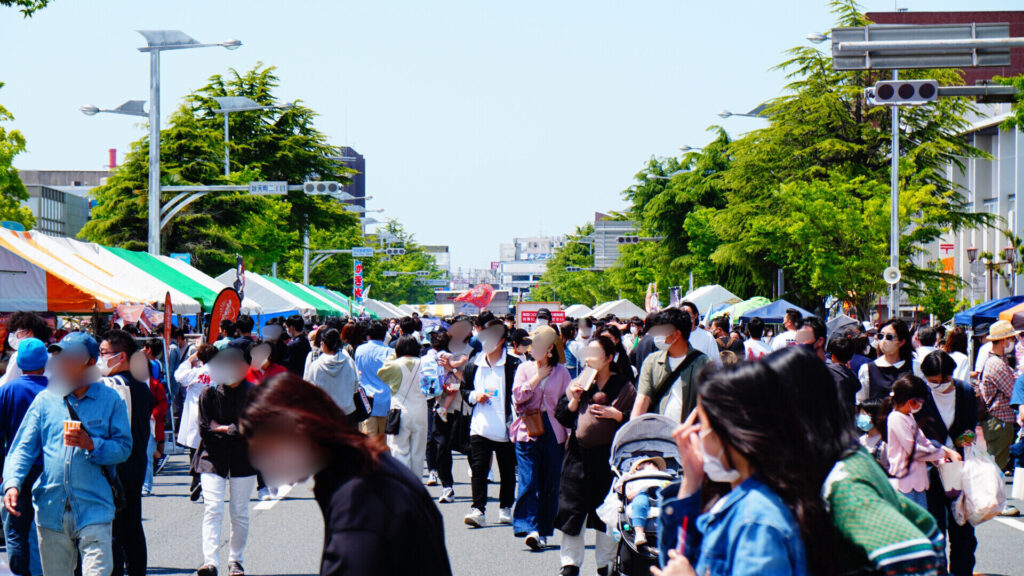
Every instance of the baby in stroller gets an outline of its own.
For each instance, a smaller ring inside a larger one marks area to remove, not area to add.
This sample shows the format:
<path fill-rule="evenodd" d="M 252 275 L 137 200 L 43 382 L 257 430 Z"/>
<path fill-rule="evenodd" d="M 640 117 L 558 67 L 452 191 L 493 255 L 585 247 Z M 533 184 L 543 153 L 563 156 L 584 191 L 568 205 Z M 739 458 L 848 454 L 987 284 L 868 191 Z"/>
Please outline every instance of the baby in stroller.
<path fill-rule="evenodd" d="M 624 493 L 627 504 L 627 514 L 631 526 L 635 534 L 634 543 L 637 547 L 647 545 L 647 536 L 646 531 L 652 506 L 656 508 L 658 500 L 658 492 L 669 483 L 664 474 L 666 467 L 665 459 L 659 457 L 642 458 L 633 463 L 629 473 L 620 480 L 624 486 Z"/>

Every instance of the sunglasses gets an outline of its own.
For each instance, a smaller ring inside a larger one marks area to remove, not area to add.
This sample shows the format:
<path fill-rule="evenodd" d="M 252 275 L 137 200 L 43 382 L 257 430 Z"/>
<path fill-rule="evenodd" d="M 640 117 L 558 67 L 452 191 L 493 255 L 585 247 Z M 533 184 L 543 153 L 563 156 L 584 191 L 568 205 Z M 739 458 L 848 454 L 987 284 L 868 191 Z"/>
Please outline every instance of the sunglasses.
<path fill-rule="evenodd" d="M 878 339 L 888 341 L 893 341 L 897 339 L 897 335 L 889 333 L 890 334 L 880 334 L 878 335 Z"/>

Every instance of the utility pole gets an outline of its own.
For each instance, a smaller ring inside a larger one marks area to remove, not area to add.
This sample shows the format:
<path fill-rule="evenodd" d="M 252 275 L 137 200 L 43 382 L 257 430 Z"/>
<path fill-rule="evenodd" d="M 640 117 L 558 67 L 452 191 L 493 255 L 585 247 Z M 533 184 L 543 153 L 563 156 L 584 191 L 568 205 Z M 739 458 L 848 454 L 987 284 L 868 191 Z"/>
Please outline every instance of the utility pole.
<path fill-rule="evenodd" d="M 890 268 L 899 270 L 899 240 L 900 236 L 899 225 L 899 134 L 900 130 L 899 126 L 900 106 L 891 106 L 891 136 L 892 140 L 891 147 L 892 152 L 891 161 L 891 205 L 890 228 Z M 890 317 L 898 317 L 899 287 L 899 282 L 892 282 L 890 286 L 889 303 Z M 893 80 L 898 80 L 898 70 L 893 70 Z"/>

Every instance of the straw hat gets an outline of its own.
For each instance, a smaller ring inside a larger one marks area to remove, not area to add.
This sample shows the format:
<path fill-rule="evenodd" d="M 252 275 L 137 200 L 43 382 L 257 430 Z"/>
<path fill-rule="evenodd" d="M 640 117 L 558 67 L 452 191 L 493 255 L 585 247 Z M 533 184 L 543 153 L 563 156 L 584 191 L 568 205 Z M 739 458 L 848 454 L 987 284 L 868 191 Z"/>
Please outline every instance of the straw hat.
<path fill-rule="evenodd" d="M 1011 322 L 1004 320 L 999 320 L 991 325 L 989 329 L 989 334 L 986 339 L 988 341 L 995 341 L 1007 339 L 1016 336 L 1022 332 L 1021 330 L 1015 330 Z"/>
<path fill-rule="evenodd" d="M 655 456 L 641 459 L 633 463 L 630 469 L 630 473 L 634 473 L 645 463 L 654 463 L 657 468 L 663 472 L 666 468 L 666 463 L 663 458 Z"/>

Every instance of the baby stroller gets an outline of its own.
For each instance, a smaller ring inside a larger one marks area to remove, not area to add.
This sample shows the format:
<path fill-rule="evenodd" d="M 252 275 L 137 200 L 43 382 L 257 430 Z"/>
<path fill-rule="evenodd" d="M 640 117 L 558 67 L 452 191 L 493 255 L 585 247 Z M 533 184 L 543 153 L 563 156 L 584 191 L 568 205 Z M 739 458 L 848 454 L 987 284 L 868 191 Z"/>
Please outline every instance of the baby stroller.
<path fill-rule="evenodd" d="M 650 575 L 650 567 L 658 564 L 657 524 L 660 513 L 660 506 L 657 498 L 652 499 L 645 526 L 633 526 L 629 518 L 629 493 L 635 493 L 637 488 L 653 491 L 678 479 L 681 474 L 678 449 L 672 434 L 679 423 L 669 418 L 655 414 L 645 414 L 630 421 L 617 432 L 612 445 L 610 463 L 617 478 L 611 489 L 617 504 L 617 519 L 615 523 L 619 536 L 614 573 L 636 576 Z M 635 465 L 644 462 L 658 462 L 657 469 L 634 470 Z M 644 530 L 647 537 L 645 545 L 638 546 L 636 542 L 638 530 Z"/>

